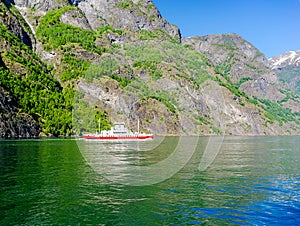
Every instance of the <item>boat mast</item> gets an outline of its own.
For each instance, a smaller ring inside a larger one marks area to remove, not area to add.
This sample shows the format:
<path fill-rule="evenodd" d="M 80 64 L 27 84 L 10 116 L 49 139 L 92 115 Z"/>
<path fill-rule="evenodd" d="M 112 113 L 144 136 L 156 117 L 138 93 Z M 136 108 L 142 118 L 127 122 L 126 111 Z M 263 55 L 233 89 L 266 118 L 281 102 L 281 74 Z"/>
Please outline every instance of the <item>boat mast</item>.
<path fill-rule="evenodd" d="M 100 118 L 99 116 L 98 125 L 99 134 L 101 134 L 101 129 Z"/>
<path fill-rule="evenodd" d="M 139 130 L 139 117 L 138 120 L 138 135 L 140 133 Z"/>

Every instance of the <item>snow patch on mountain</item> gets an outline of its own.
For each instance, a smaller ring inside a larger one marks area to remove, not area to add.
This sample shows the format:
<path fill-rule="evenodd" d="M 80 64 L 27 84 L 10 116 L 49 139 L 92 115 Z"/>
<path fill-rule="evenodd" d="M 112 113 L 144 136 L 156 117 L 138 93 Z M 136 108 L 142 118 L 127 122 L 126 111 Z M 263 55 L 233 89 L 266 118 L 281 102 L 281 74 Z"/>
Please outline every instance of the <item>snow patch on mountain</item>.
<path fill-rule="evenodd" d="M 277 69 L 285 67 L 289 65 L 293 65 L 298 66 L 300 65 L 300 50 L 296 51 L 290 51 L 288 52 L 275 57 L 270 58 L 269 61 L 270 64 L 272 69 Z"/>

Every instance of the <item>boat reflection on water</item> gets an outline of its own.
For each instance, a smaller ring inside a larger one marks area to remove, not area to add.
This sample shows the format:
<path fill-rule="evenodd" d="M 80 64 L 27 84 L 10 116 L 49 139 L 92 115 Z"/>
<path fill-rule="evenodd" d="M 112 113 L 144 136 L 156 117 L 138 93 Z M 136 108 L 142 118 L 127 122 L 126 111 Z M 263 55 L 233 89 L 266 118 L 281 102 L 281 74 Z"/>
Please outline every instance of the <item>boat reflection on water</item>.
<path fill-rule="evenodd" d="M 88 165 L 90 165 L 96 173 L 100 174 L 107 179 L 116 183 L 133 186 L 144 186 L 159 183 L 171 177 L 181 170 L 189 161 L 193 155 L 197 147 L 199 137 L 190 137 L 186 136 L 176 137 L 167 137 L 155 136 L 155 139 L 140 141 L 127 140 L 126 142 L 119 140 L 115 140 L 115 142 L 100 140 L 95 139 L 95 142 L 86 142 L 86 139 L 81 140 L 77 140 L 77 144 L 81 153 Z M 149 164 L 149 158 L 153 157 L 153 161 Z"/>

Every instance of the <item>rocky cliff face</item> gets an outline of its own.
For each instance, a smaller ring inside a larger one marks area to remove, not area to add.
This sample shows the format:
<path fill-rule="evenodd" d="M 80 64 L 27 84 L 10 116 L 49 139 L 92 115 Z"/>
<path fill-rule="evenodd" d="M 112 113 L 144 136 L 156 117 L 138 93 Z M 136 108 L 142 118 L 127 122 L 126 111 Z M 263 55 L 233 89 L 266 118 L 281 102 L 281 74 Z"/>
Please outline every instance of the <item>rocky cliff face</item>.
<path fill-rule="evenodd" d="M 277 101 L 278 99 L 282 99 L 285 97 L 280 93 L 281 85 L 278 80 L 276 75 L 269 69 L 269 63 L 265 56 L 256 48 L 237 34 L 223 34 L 221 35 L 208 35 L 200 37 L 194 37 L 183 39 L 183 44 L 190 44 L 198 51 L 206 55 L 212 64 L 226 74 L 231 81 L 236 84 L 251 97 L 255 96 L 255 97 Z"/>
<path fill-rule="evenodd" d="M 0 10 L 2 14 L 2 16 L 0 16 L 0 23 L 1 23 L 5 26 L 20 39 L 20 41 L 32 48 L 35 44 L 35 40 L 34 36 L 31 32 L 31 30 L 29 26 L 19 12 L 14 8 L 12 6 L 9 2 L 4 1 L 0 0 Z"/>
<path fill-rule="evenodd" d="M 76 2 L 78 8 L 82 10 L 85 14 L 89 22 L 93 29 L 96 29 L 104 25 L 109 24 L 116 28 L 124 30 L 129 30 L 135 32 L 141 30 L 145 30 L 152 31 L 156 29 L 161 29 L 166 31 L 169 35 L 178 39 L 180 38 L 180 34 L 178 28 L 175 26 L 171 25 L 163 18 L 158 10 L 151 0 L 138 0 L 128 1 L 118 0 L 110 1 L 89 0 L 85 1 Z"/>
<path fill-rule="evenodd" d="M 183 44 L 192 44 L 197 51 L 204 53 L 208 56 L 212 63 L 216 65 L 220 64 L 224 62 L 229 58 L 232 53 L 238 54 L 240 59 L 245 58 L 244 63 L 249 59 L 261 64 L 264 66 L 268 66 L 268 61 L 262 53 L 250 43 L 248 42 L 237 34 L 219 34 L 215 35 L 196 36 L 192 37 L 183 39 Z"/>
<path fill-rule="evenodd" d="M 210 35 L 199 37 L 193 37 L 182 40 L 183 44 L 192 45 L 194 49 L 206 55 L 210 61 L 215 67 L 215 72 L 222 75 L 226 80 L 234 84 L 247 94 L 248 96 L 266 104 L 264 100 L 271 101 L 268 104 L 271 109 L 277 106 L 280 108 L 291 110 L 294 112 L 300 112 L 300 100 L 298 96 L 288 90 L 285 85 L 279 80 L 277 74 L 269 67 L 272 65 L 272 61 L 268 61 L 264 55 L 261 52 L 248 42 L 236 34 L 223 34 L 221 35 Z"/>
<path fill-rule="evenodd" d="M 45 1 L 37 0 L 5 0 L 5 2 L 15 5 L 19 7 L 23 7 L 30 8 L 46 12 L 55 8 L 62 7 L 68 4 L 68 1 L 66 0 L 43 0 Z"/>
<path fill-rule="evenodd" d="M 11 98 L 3 88 L 0 87 L 0 138 L 28 138 L 37 137 L 40 135 L 41 129 L 40 125 L 31 117 L 27 113 L 22 113 L 20 109 L 16 105 L 16 101 Z"/>
<path fill-rule="evenodd" d="M 89 24 L 89 27 L 95 30 L 106 25 L 110 25 L 117 29 L 127 30 L 129 31 L 136 32 L 142 30 L 153 31 L 156 29 L 164 30 L 168 34 L 178 40 L 181 38 L 180 31 L 175 25 L 171 25 L 163 18 L 158 10 L 151 0 L 68 0 L 55 0 L 51 1 L 29 0 L 6 0 L 9 2 L 23 9 L 23 15 L 29 10 L 25 8 L 31 8 L 39 11 L 33 14 L 41 14 L 40 11 L 45 13 L 51 10 L 63 7 L 69 4 L 77 6 L 86 18 Z M 70 16 L 67 22 L 76 26 L 78 25 L 78 21 L 74 15 Z"/>

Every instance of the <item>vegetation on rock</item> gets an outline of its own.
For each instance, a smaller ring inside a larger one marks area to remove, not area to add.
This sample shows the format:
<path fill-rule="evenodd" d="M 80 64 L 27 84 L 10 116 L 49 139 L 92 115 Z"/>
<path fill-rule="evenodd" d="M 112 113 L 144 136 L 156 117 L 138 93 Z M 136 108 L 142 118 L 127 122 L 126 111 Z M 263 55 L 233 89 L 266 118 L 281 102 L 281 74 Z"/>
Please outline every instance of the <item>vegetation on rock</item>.
<path fill-rule="evenodd" d="M 44 61 L 37 55 L 4 25 L 0 23 L 0 52 L 0 84 L 18 104 L 19 109 L 40 124 L 44 134 L 56 136 L 97 132 L 100 123 L 102 129 L 109 129 L 113 121 L 119 120 L 128 121 L 131 126 L 139 117 L 143 129 L 158 129 L 160 133 L 178 134 L 183 132 L 187 134 L 208 134 L 215 133 L 238 134 L 257 134 L 292 133 L 299 130 L 299 109 L 290 107 L 299 101 L 299 97 L 292 92 L 287 90 L 269 76 L 270 70 L 264 63 L 264 56 L 247 42 L 236 35 L 210 36 L 185 40 L 183 44 L 170 35 L 170 30 L 155 26 L 151 29 L 127 30 L 117 29 L 106 22 L 94 29 L 87 29 L 72 25 L 72 20 L 65 24 L 61 18 L 69 12 L 83 13 L 76 7 L 70 5 L 47 12 L 38 22 L 36 37 L 43 47 L 37 51 L 43 57 Z M 132 8 L 143 7 L 130 1 L 118 1 L 114 8 L 127 11 Z M 155 10 L 153 4 L 148 4 L 140 13 Z M 202 42 L 207 51 L 195 47 L 198 42 Z M 294 132 L 286 129 L 285 126 L 294 128 Z M 274 93 L 278 99 L 272 99 Z"/>
<path fill-rule="evenodd" d="M 47 66 L 35 55 L 29 47 L 19 41 L 19 39 L 9 31 L 0 23 L 0 37 L 1 43 L 9 42 L 11 44 L 1 51 L 1 58 L 4 65 L 0 69 L 0 86 L 6 89 L 12 97 L 18 101 L 18 104 L 22 110 L 30 115 L 42 125 L 42 131 L 48 135 L 69 135 L 72 133 L 71 126 L 71 104 L 65 98 L 64 93 L 68 94 L 68 87 L 64 91 L 58 81 L 51 76 L 47 70 Z M 8 69 L 12 67 L 12 71 Z"/>

